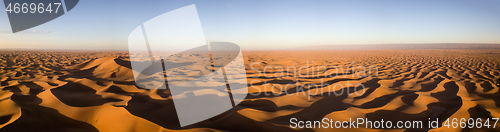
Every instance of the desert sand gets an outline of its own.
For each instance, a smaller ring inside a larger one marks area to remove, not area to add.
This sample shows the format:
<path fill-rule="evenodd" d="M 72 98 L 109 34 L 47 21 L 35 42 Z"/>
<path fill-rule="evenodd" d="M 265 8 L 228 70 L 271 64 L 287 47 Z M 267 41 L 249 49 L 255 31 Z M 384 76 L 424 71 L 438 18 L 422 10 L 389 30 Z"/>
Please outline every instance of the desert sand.
<path fill-rule="evenodd" d="M 391 50 L 374 50 L 270 51 L 243 51 L 249 87 L 246 99 L 229 111 L 204 121 L 184 127 L 180 126 L 169 90 L 151 90 L 139 88 L 135 83 L 129 57 L 127 52 L 27 51 L 0 51 L 0 131 L 80 131 L 84 132 L 97 131 L 107 132 L 122 131 L 168 131 L 172 130 L 205 131 L 380 131 L 500 131 L 500 122 L 496 128 L 460 128 L 450 129 L 443 127 L 432 129 L 427 128 L 411 129 L 374 129 L 362 127 L 354 129 L 290 128 L 290 119 L 318 121 L 324 118 L 343 121 L 352 118 L 367 118 L 371 120 L 412 121 L 422 121 L 427 124 L 428 119 L 439 119 L 441 124 L 446 118 L 500 118 L 500 94 L 498 81 L 500 77 L 500 50 L 449 49 Z M 376 67 L 377 71 L 362 70 L 362 67 Z M 300 89 L 296 86 L 305 86 Z"/>

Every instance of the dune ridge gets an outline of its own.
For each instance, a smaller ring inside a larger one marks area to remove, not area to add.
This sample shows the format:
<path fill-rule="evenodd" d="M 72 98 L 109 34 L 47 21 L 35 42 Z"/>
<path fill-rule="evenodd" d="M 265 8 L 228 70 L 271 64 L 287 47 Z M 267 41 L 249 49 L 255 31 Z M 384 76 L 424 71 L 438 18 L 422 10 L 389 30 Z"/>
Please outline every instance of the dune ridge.
<path fill-rule="evenodd" d="M 374 129 L 366 128 L 350 129 L 290 128 L 290 119 L 319 121 L 323 118 L 343 121 L 352 118 L 368 118 L 372 120 L 389 120 L 394 121 L 421 120 L 427 123 L 428 118 L 443 120 L 447 118 L 500 118 L 500 94 L 498 82 L 500 78 L 500 51 L 481 49 L 458 50 L 444 49 L 431 49 L 427 50 L 367 50 L 345 51 L 243 51 L 249 86 L 247 98 L 233 109 L 204 121 L 181 128 L 178 121 L 170 90 L 150 90 L 138 88 L 135 84 L 127 52 L 60 52 L 38 51 L 0 51 L 0 131 L 161 131 L 184 130 L 197 131 L 381 131 L 500 131 L 500 125 L 496 128 L 450 129 L 442 127 L 435 129 Z M 358 66 L 377 66 L 378 72 L 359 70 Z M 323 69 L 318 66 L 330 67 L 335 66 L 344 68 L 341 70 L 330 68 Z M 285 68 L 302 66 L 302 70 Z M 364 88 L 355 88 L 359 84 L 363 84 Z M 297 90 L 297 86 L 306 86 Z M 339 94 L 338 91 L 348 91 Z"/>

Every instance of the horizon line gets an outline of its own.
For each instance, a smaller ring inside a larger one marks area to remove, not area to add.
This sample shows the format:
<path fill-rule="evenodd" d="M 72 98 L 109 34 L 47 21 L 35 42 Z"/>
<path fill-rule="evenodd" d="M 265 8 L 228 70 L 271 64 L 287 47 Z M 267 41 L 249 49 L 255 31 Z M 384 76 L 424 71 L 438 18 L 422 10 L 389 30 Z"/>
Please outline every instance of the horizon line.
<path fill-rule="evenodd" d="M 313 45 L 308 45 L 297 47 L 282 49 L 274 49 L 276 48 L 270 49 L 241 49 L 244 50 L 248 51 L 271 50 L 295 50 L 298 48 L 304 48 L 308 47 L 309 48 L 313 47 L 328 46 L 360 46 L 381 45 L 496 45 L 500 46 L 500 43 L 375 43 L 373 44 L 333 44 Z M 97 51 L 106 52 L 110 52 L 131 51 L 127 49 L 44 49 L 24 48 L 0 48 L 0 51 L 78 51 L 82 52 L 89 51 L 99 52 Z M 164 50 L 167 51 L 177 51 L 175 50 Z"/>

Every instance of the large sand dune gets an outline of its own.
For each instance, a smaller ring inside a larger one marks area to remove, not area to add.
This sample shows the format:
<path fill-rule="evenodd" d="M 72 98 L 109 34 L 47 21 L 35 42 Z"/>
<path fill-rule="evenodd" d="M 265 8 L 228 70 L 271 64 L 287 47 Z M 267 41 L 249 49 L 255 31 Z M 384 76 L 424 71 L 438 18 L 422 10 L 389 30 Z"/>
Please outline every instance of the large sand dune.
<path fill-rule="evenodd" d="M 478 50 L 469 49 L 451 50 L 443 49 L 437 50 L 428 49 L 424 50 L 406 50 L 292 51 L 243 51 L 249 86 L 247 98 L 234 108 L 222 114 L 201 122 L 180 128 L 171 93 L 167 90 L 149 90 L 138 88 L 135 84 L 133 74 L 127 52 L 57 52 L 35 51 L 0 51 L 0 131 L 104 131 L 153 131 L 184 130 L 207 131 L 288 131 L 292 130 L 309 131 L 401 131 L 409 130 L 418 131 L 500 131 L 500 123 L 496 128 L 450 129 L 443 127 L 432 129 L 425 128 L 413 129 L 376 129 L 364 128 L 350 129 L 290 128 L 290 119 L 319 121 L 323 118 L 343 121 L 352 118 L 367 118 L 371 120 L 410 121 L 421 120 L 426 124 L 429 119 L 439 119 L 441 124 L 446 118 L 500 118 L 500 93 L 499 89 L 500 69 L 500 51 L 484 49 Z M 376 66 L 378 72 L 361 69 Z"/>

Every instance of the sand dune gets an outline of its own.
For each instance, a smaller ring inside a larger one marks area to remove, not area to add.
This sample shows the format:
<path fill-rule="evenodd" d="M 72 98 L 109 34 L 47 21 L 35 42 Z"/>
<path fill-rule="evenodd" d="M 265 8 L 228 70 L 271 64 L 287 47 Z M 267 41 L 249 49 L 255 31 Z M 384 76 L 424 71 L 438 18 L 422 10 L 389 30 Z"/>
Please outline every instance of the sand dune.
<path fill-rule="evenodd" d="M 367 118 L 371 120 L 410 121 L 423 121 L 425 125 L 429 119 L 439 119 L 441 124 L 446 118 L 500 118 L 500 93 L 499 89 L 500 69 L 500 51 L 483 49 L 467 50 L 427 49 L 429 50 L 372 50 L 338 51 L 243 51 L 249 86 L 247 98 L 234 108 L 210 119 L 184 127 L 180 127 L 170 91 L 141 89 L 136 86 L 127 52 L 62 52 L 28 51 L 0 51 L 0 131 L 154 131 L 188 130 L 199 131 L 378 131 L 406 131 L 402 129 L 374 129 L 366 128 L 350 129 L 290 128 L 290 119 L 317 121 L 326 118 L 343 121 L 352 118 Z M 450 129 L 443 127 L 433 129 L 423 128 L 405 130 L 412 131 L 500 131 L 500 123 L 496 128 L 467 128 Z M 375 65 L 378 72 L 361 69 Z"/>

